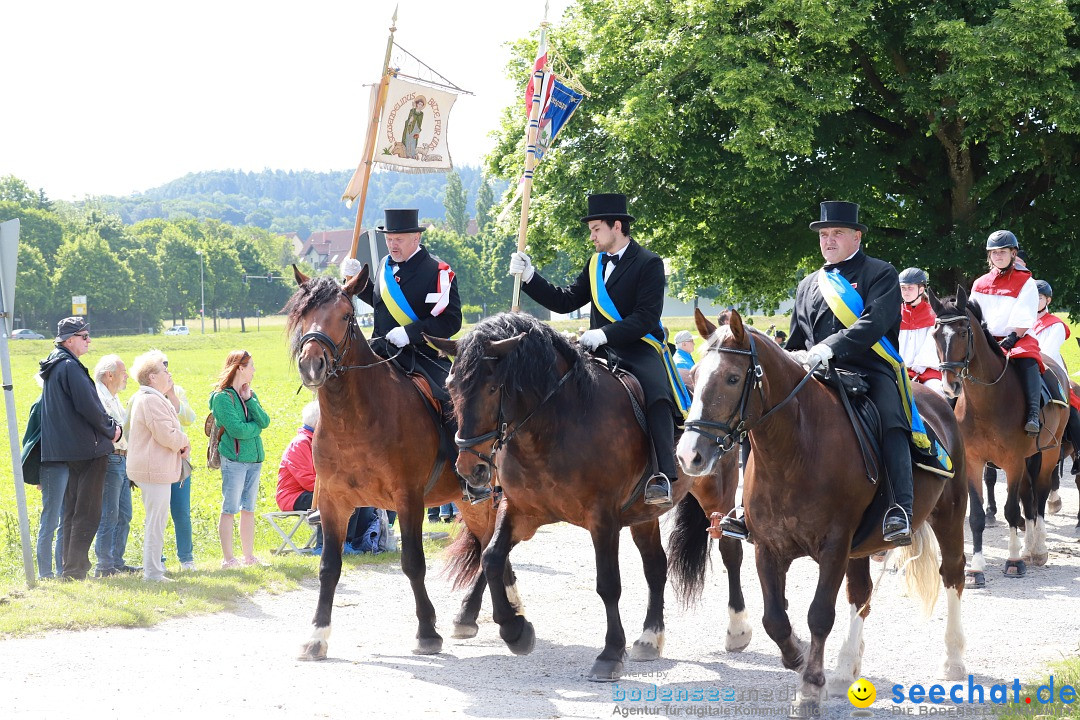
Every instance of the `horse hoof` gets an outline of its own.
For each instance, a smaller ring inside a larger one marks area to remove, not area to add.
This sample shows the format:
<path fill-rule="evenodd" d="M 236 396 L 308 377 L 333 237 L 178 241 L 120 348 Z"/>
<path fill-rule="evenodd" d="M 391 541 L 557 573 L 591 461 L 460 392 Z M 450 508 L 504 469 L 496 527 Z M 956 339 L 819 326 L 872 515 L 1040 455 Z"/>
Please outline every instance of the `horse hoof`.
<path fill-rule="evenodd" d="M 946 661 L 943 667 L 942 676 L 945 680 L 954 682 L 966 679 L 968 672 L 965 665 L 962 661 L 952 662 Z"/>
<path fill-rule="evenodd" d="M 587 679 L 593 682 L 613 682 L 617 680 L 622 676 L 624 669 L 624 665 L 622 660 L 609 660 L 597 659 Z"/>
<path fill-rule="evenodd" d="M 981 571 L 968 570 L 966 573 L 966 587 L 972 589 L 981 589 L 986 586 L 985 573 Z"/>
<path fill-rule="evenodd" d="M 413 654 L 420 655 L 433 655 L 442 652 L 443 640 L 438 634 L 433 637 L 418 638 L 417 646 L 412 650 Z"/>
<path fill-rule="evenodd" d="M 1026 563 L 1022 560 L 1007 560 L 1003 572 L 1006 577 L 1021 578 L 1026 575 Z"/>
<path fill-rule="evenodd" d="M 1048 552 L 1041 553 L 1033 553 L 1030 560 L 1031 564 L 1037 567 L 1045 566 L 1048 561 Z"/>
<path fill-rule="evenodd" d="M 991 513 L 986 513 L 984 521 L 984 525 L 988 527 L 997 525 L 997 520 L 996 515 Z"/>
<path fill-rule="evenodd" d="M 633 643 L 629 656 L 630 661 L 638 662 L 653 661 L 662 658 L 661 649 L 654 644 L 638 640 Z"/>
<path fill-rule="evenodd" d="M 328 646 L 326 642 L 322 640 L 311 640 L 304 645 L 298 659 L 305 661 L 317 661 L 326 659 Z"/>
<path fill-rule="evenodd" d="M 741 632 L 735 633 L 728 631 L 725 640 L 725 649 L 729 652 L 739 652 L 745 649 L 750 644 L 752 637 L 752 630 L 748 629 Z"/>
<path fill-rule="evenodd" d="M 512 641 L 506 640 L 507 647 L 516 655 L 525 655 L 529 654 L 533 651 L 535 644 L 535 633 L 532 624 L 526 620 L 523 620 L 522 629 L 520 634 L 517 639 Z"/>
<path fill-rule="evenodd" d="M 1056 514 L 1061 511 L 1063 503 L 1060 497 L 1048 499 L 1046 508 L 1047 514 Z"/>
<path fill-rule="evenodd" d="M 475 637 L 478 633 L 478 625 L 475 623 L 455 623 L 452 638 L 457 639 L 469 639 Z"/>

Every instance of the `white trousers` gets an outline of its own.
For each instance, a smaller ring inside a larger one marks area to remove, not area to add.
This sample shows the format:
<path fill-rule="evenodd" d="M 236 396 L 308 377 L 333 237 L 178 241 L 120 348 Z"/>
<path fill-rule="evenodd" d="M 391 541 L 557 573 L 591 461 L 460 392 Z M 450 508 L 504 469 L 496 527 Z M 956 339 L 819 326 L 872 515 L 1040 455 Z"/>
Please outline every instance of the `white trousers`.
<path fill-rule="evenodd" d="M 143 566 L 144 578 L 148 580 L 160 580 L 164 577 L 165 569 L 162 560 L 162 553 L 164 542 L 164 533 L 170 509 L 171 485 L 158 483 L 143 483 L 139 485 L 145 510 L 145 516 L 143 550 Z"/>

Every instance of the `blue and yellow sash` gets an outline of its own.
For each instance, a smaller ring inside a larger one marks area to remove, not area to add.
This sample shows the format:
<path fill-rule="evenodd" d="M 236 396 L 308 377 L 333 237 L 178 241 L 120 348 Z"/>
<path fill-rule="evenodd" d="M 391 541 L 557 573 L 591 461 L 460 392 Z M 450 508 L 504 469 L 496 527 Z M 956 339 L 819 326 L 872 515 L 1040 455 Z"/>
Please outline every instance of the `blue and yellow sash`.
<path fill-rule="evenodd" d="M 928 450 L 931 445 L 914 400 L 909 377 L 902 359 L 887 337 L 882 337 L 871 349 L 888 363 L 895 373 L 903 407 L 911 428 L 913 443 L 922 450 Z M 831 310 L 844 326 L 850 328 L 858 319 L 864 308 L 863 300 L 852 285 L 838 271 L 828 272 L 823 269 L 818 272 L 818 287 Z"/>
<path fill-rule="evenodd" d="M 672 390 L 673 398 L 683 417 L 687 416 L 691 403 L 691 397 L 680 377 L 672 359 L 667 344 L 650 333 L 641 338 L 656 350 L 662 358 Z M 623 319 L 606 289 L 603 278 L 603 265 L 600 259 L 603 253 L 597 253 L 590 259 L 589 270 L 590 283 L 593 304 L 610 322 L 617 322 Z"/>
<path fill-rule="evenodd" d="M 382 262 L 378 274 L 379 281 L 377 289 L 384 304 L 401 327 L 404 327 L 418 320 L 417 314 L 411 307 L 398 284 L 396 278 L 390 268 L 389 256 L 385 256 Z"/>

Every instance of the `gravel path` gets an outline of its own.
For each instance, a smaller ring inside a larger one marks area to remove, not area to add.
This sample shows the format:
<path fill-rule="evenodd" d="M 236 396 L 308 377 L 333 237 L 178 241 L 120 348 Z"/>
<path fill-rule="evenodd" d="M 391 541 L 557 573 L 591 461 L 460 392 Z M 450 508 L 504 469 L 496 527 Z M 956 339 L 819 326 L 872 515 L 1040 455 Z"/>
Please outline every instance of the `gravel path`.
<path fill-rule="evenodd" d="M 442 655 L 426 657 L 411 656 L 415 623 L 407 581 L 396 566 L 351 571 L 338 589 L 328 661 L 308 664 L 294 659 L 308 632 L 318 593 L 314 584 L 281 596 L 258 595 L 233 612 L 166 622 L 154 628 L 64 632 L 0 642 L 0 697 L 4 697 L 4 718 L 119 717 L 355 718 L 427 715 L 530 718 L 629 716 L 647 709 L 660 716 L 737 715 L 738 703 L 709 698 L 708 692 L 781 697 L 794 691 L 796 675 L 781 668 L 777 649 L 761 628 L 761 598 L 751 555 L 744 559 L 744 584 L 754 637 L 746 651 L 731 655 L 722 649 L 726 622 L 726 582 L 717 552 L 707 583 L 707 595 L 697 607 L 685 611 L 669 600 L 664 660 L 626 665 L 629 673 L 617 686 L 588 683 L 584 679 L 603 641 L 603 606 L 594 591 L 592 549 L 585 531 L 562 525 L 540 529 L 535 538 L 515 549 L 513 556 L 526 613 L 537 630 L 536 649 L 527 657 L 513 657 L 499 639 L 486 599 L 478 637 L 468 640 L 450 640 L 450 622 L 461 598 L 439 573 L 440 560 L 429 571 L 429 586 L 446 641 Z M 1077 653 L 1080 636 L 1080 545 L 1074 532 L 1079 499 L 1071 475 L 1063 487 L 1064 510 L 1048 521 L 1049 564 L 1018 580 L 1001 576 L 1007 543 L 1002 523 L 986 531 L 987 589 L 963 595 L 968 670 L 983 684 L 1040 678 L 1046 663 Z M 891 684 L 938 683 L 943 647 L 945 596 L 925 622 L 894 574 L 886 574 L 866 626 L 863 674 L 879 689 L 874 715 L 888 716 Z M 624 532 L 621 550 L 624 586 L 621 607 L 629 643 L 638 636 L 645 608 L 645 585 L 634 545 Z M 817 571 L 812 561 L 796 561 L 787 582 L 792 622 L 800 637 L 808 637 L 805 617 Z M 615 693 L 656 690 L 690 692 L 690 700 L 667 703 L 615 700 Z M 826 651 L 827 666 L 833 664 L 847 626 L 848 612 L 841 589 L 836 624 Z M 826 702 L 825 717 L 850 717 L 851 705 L 843 698 Z M 780 711 L 783 701 L 761 702 L 763 713 Z M 692 700 L 696 689 L 705 699 Z"/>

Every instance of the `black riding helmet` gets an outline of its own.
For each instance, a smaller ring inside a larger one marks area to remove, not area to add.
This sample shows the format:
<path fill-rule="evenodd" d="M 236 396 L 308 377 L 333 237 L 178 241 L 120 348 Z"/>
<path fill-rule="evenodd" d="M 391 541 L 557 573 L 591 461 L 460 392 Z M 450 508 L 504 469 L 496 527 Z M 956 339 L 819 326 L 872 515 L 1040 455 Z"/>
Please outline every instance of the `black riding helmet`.
<path fill-rule="evenodd" d="M 1047 281 L 1043 280 L 1037 280 L 1036 283 L 1039 294 L 1045 296 L 1049 298 L 1053 298 L 1053 293 L 1051 285 Z"/>
<path fill-rule="evenodd" d="M 927 275 L 922 269 L 915 267 L 911 267 L 902 271 L 899 275 L 899 283 L 907 285 L 927 285 Z"/>
<path fill-rule="evenodd" d="M 1017 238 L 1012 232 L 1005 230 L 997 230 L 990 234 L 986 242 L 986 251 L 1002 248 L 1012 248 L 1019 249 L 1019 244 Z"/>

